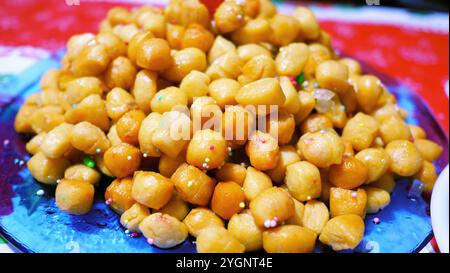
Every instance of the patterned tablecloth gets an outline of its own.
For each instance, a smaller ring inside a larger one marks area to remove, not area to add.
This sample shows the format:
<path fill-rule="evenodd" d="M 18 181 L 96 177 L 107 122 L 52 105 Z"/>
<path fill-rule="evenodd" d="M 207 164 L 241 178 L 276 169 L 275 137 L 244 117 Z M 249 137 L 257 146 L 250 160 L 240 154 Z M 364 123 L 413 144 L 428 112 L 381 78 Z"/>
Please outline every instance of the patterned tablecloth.
<path fill-rule="evenodd" d="M 374 70 L 391 77 L 405 84 L 423 99 L 437 118 L 447 135 L 449 131 L 449 102 L 448 98 L 449 88 L 449 13 L 413 13 L 409 11 L 379 6 L 369 6 L 355 7 L 294 1 L 274 1 L 282 12 L 289 13 L 295 5 L 302 4 L 310 6 L 315 12 L 323 28 L 332 34 L 334 46 L 340 54 L 354 57 Z M 0 108 L 12 98 L 20 87 L 20 83 L 14 81 L 14 76 L 31 67 L 39 60 L 46 57 L 65 46 L 65 41 L 72 35 L 76 33 L 97 31 L 98 24 L 110 7 L 120 4 L 131 7 L 145 3 L 149 4 L 164 5 L 168 0 L 50 0 L 44 1 L 22 0 L 3 0 L 0 9 Z M 15 252 L 15 250 L 0 237 L 0 252 Z M 433 239 L 421 252 L 434 252 L 437 248 Z M 218 0 L 203 0 L 213 9 L 220 1 Z"/>

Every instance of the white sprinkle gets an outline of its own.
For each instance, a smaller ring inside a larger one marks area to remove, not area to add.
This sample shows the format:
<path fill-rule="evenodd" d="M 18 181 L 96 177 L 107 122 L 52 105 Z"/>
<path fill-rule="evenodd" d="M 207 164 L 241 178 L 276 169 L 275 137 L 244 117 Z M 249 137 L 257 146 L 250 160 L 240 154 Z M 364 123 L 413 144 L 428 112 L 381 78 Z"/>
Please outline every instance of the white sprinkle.
<path fill-rule="evenodd" d="M 133 158 L 130 156 L 128 156 L 127 159 L 130 160 Z"/>
<path fill-rule="evenodd" d="M 99 148 L 97 148 L 96 151 L 96 153 L 101 153 L 101 149 Z"/>
<path fill-rule="evenodd" d="M 356 198 L 357 197 L 357 193 L 356 192 L 352 192 L 351 196 L 352 198 Z"/>
<path fill-rule="evenodd" d="M 43 192 L 45 191 L 41 189 L 37 191 L 36 194 L 36 195 L 41 196 L 43 196 L 45 192 Z"/>
<path fill-rule="evenodd" d="M 243 162 L 239 164 L 242 166 L 245 167 L 247 165 Z"/>
<path fill-rule="evenodd" d="M 378 217 L 375 217 L 373 220 L 374 223 L 377 224 L 381 221 L 380 220 Z"/>
<path fill-rule="evenodd" d="M 56 182 L 58 185 L 61 181 L 61 179 L 57 179 Z"/>
<path fill-rule="evenodd" d="M 277 226 L 277 222 L 273 220 L 270 221 L 270 226 L 272 227 L 276 227 Z"/>
<path fill-rule="evenodd" d="M 3 143 L 3 144 L 5 147 L 9 145 L 10 141 L 9 139 L 5 139 Z"/>
<path fill-rule="evenodd" d="M 129 234 L 130 232 L 127 228 L 125 231 L 125 234 Z"/>
<path fill-rule="evenodd" d="M 147 155 L 149 154 L 145 153 L 143 155 L 144 158 L 147 158 L 149 156 Z"/>
<path fill-rule="evenodd" d="M 271 227 L 271 220 L 265 220 L 264 223 L 264 227 L 269 228 Z"/>
<path fill-rule="evenodd" d="M 245 208 L 245 203 L 244 202 L 240 202 L 239 207 L 241 208 Z"/>
<path fill-rule="evenodd" d="M 304 81 L 302 84 L 303 87 L 307 87 L 309 83 L 308 81 Z"/>
<path fill-rule="evenodd" d="M 310 201 L 311 200 L 311 196 L 307 196 L 307 200 Z"/>
<path fill-rule="evenodd" d="M 192 181 L 189 181 L 187 185 L 189 188 L 192 187 L 193 183 Z"/>
<path fill-rule="evenodd" d="M 19 161 L 19 166 L 22 166 L 26 163 L 22 160 Z"/>

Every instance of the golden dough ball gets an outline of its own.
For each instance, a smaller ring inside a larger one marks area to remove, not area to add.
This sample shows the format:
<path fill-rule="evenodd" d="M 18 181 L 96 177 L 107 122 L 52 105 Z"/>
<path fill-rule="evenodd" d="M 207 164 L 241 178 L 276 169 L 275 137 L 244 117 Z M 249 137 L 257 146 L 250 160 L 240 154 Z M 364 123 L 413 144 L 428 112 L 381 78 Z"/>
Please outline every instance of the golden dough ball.
<path fill-rule="evenodd" d="M 216 176 L 216 180 L 219 181 L 232 181 L 240 185 L 241 186 L 243 186 L 245 180 L 247 175 L 247 169 L 239 164 L 230 163 L 226 163 L 219 169 L 217 169 L 215 174 Z"/>
<path fill-rule="evenodd" d="M 174 188 L 173 182 L 169 178 L 165 177 L 158 173 L 152 172 L 140 171 L 134 172 L 131 194 L 134 200 L 146 206 L 157 210 L 165 206 L 169 202 L 172 197 Z"/>
<path fill-rule="evenodd" d="M 142 220 L 139 225 L 139 229 L 147 239 L 147 242 L 151 243 L 158 247 L 163 248 L 170 248 L 180 244 L 185 241 L 188 236 L 187 226 L 174 217 L 166 214 L 158 213 L 153 213 Z"/>
<path fill-rule="evenodd" d="M 330 190 L 330 198 L 329 202 L 330 210 L 330 214 L 331 218 L 341 215 L 350 214 L 354 214 L 358 215 L 364 219 L 366 212 L 366 208 L 368 208 L 369 202 L 369 193 L 362 189 L 357 189 L 356 191 L 339 188 L 333 187 Z M 371 213 L 369 210 L 367 212 Z"/>
<path fill-rule="evenodd" d="M 140 232 L 139 227 L 140 222 L 145 218 L 150 215 L 150 210 L 146 207 L 145 206 L 138 203 L 134 203 L 130 208 L 123 212 L 120 218 L 120 222 L 122 226 L 126 228 L 127 230 L 136 232 Z"/>
<path fill-rule="evenodd" d="M 356 188 L 365 183 L 367 179 L 369 170 L 367 166 L 364 163 L 364 162 L 355 157 L 344 157 L 340 164 L 332 165 L 329 170 L 329 174 L 328 178 L 331 183 L 332 184 L 338 187 L 346 189 L 351 189 Z"/>
<path fill-rule="evenodd" d="M 143 68 L 153 71 L 160 72 L 172 66 L 173 62 L 171 54 L 171 50 L 168 43 L 164 40 L 159 38 L 150 38 L 145 40 L 137 47 L 136 52 L 136 61 L 137 65 Z"/>
<path fill-rule="evenodd" d="M 342 161 L 344 150 L 344 145 L 342 140 L 334 131 L 330 130 L 322 130 L 312 133 L 307 133 L 302 136 L 299 140 L 297 145 L 300 149 L 302 157 L 303 157 L 308 161 L 320 168 L 326 168 L 334 164 L 340 164 Z"/>
<path fill-rule="evenodd" d="M 252 215 L 249 210 L 246 210 L 241 213 L 233 215 L 229 221 L 227 228 L 229 232 L 245 246 L 245 250 L 249 252 L 252 251 L 256 251 L 262 249 L 262 230 L 256 224 Z"/>
<path fill-rule="evenodd" d="M 260 171 L 250 166 L 247 169 L 246 175 L 243 184 L 243 189 L 247 200 L 250 201 L 254 199 L 262 192 L 267 189 L 273 187 L 272 182 L 269 176 L 263 172 Z"/>
<path fill-rule="evenodd" d="M 295 225 L 284 225 L 263 232 L 263 244 L 264 250 L 268 253 L 311 253 L 314 251 L 317 234 L 313 231 L 307 228 Z"/>
<path fill-rule="evenodd" d="M 111 173 L 114 177 L 121 178 L 129 176 L 133 174 L 139 168 L 141 160 L 141 154 L 139 150 L 135 147 L 127 143 L 121 143 L 111 147 L 105 152 L 103 157 L 105 166 Z"/>
<path fill-rule="evenodd" d="M 290 164 L 286 168 L 286 172 L 285 183 L 290 193 L 293 197 L 299 201 L 308 201 L 320 197 L 321 193 L 321 180 L 320 173 L 317 167 L 310 163 L 306 161 L 301 161 Z"/>
<path fill-rule="evenodd" d="M 45 184 L 49 184 L 53 185 L 56 184 L 57 180 L 63 178 L 65 170 L 70 166 L 70 161 L 64 158 L 60 158 L 54 159 L 46 157 L 42 152 L 38 152 L 29 159 L 27 163 L 27 166 L 32 176 L 38 181 Z"/>
<path fill-rule="evenodd" d="M 107 188 L 105 192 L 105 199 L 107 203 L 113 210 L 120 214 L 129 209 L 132 205 L 136 203 L 132 196 L 132 189 L 133 183 L 132 178 L 129 177 L 125 178 L 119 178 L 114 180 Z"/>
<path fill-rule="evenodd" d="M 214 190 L 215 184 L 214 180 L 212 179 L 206 174 L 199 169 L 194 166 L 185 163 L 178 167 L 178 168 L 172 176 L 171 179 L 173 182 L 177 191 L 180 195 L 182 199 L 192 204 L 201 206 L 205 206 L 209 203 Z"/>
<path fill-rule="evenodd" d="M 190 235 L 197 238 L 201 231 L 206 228 L 216 227 L 223 228 L 224 226 L 224 221 L 218 216 L 214 212 L 207 208 L 198 207 L 192 209 L 184 219 L 183 222 L 187 227 Z"/>
<path fill-rule="evenodd" d="M 198 236 L 196 242 L 197 251 L 200 253 L 243 253 L 245 250 L 245 246 L 241 243 L 228 231 L 222 227 L 211 227 L 202 230 Z"/>
<path fill-rule="evenodd" d="M 55 197 L 57 206 L 60 210 L 70 214 L 78 215 L 82 215 L 88 213 L 92 207 L 94 195 L 94 188 L 92 184 L 83 181 L 62 179 L 56 188 Z"/>
<path fill-rule="evenodd" d="M 250 160 L 252 166 L 261 171 L 268 170 L 275 168 L 280 155 L 279 146 L 277 140 L 269 134 L 260 131 L 256 131 L 250 136 L 246 146 L 246 152 Z"/>
<path fill-rule="evenodd" d="M 194 135 L 187 148 L 186 159 L 188 163 L 197 167 L 203 170 L 209 170 L 217 168 L 223 165 L 228 154 L 227 144 L 223 136 L 219 133 L 210 129 L 203 130 L 197 131 Z"/>
<path fill-rule="evenodd" d="M 208 52 L 212 46 L 214 42 L 214 35 L 201 25 L 194 23 L 191 24 L 185 29 L 182 41 L 181 42 L 181 48 L 197 48 L 205 52 Z"/>
<path fill-rule="evenodd" d="M 312 230 L 318 234 L 320 234 L 325 226 L 329 220 L 329 210 L 327 206 L 323 202 L 315 200 L 307 201 L 305 205 L 302 221 L 303 226 Z"/>
<path fill-rule="evenodd" d="M 361 217 L 357 215 L 351 214 L 347 214 L 334 217 L 329 221 L 323 229 L 318 239 L 323 243 L 332 247 L 332 249 L 336 251 L 348 249 L 352 249 L 356 248 L 361 241 L 363 237 L 365 228 L 364 223 Z"/>
<path fill-rule="evenodd" d="M 370 148 L 359 151 L 354 157 L 364 163 L 368 170 L 366 182 L 367 183 L 375 182 L 376 181 L 389 170 L 390 163 L 390 159 L 387 154 L 383 148 Z"/>
<path fill-rule="evenodd" d="M 286 220 L 290 218 L 294 215 L 294 203 L 292 199 L 284 189 L 273 187 L 265 190 L 258 195 L 250 203 L 250 210 L 258 226 L 262 228 L 272 228 L 277 226 L 281 224 L 281 222 Z"/>
<path fill-rule="evenodd" d="M 124 142 L 134 145 L 138 145 L 138 137 L 141 125 L 146 116 L 144 112 L 140 110 L 131 110 L 123 115 L 115 124 L 118 136 Z"/>
<path fill-rule="evenodd" d="M 211 201 L 211 207 L 213 211 L 223 219 L 228 220 L 235 214 L 240 213 L 245 207 L 245 195 L 243 190 L 240 185 L 234 182 L 221 182 L 216 185 Z"/>
<path fill-rule="evenodd" d="M 423 160 L 422 156 L 420 152 L 412 142 L 405 140 L 396 140 L 391 142 L 387 145 L 385 150 L 389 157 L 391 162 L 390 166 L 390 170 L 394 173 L 401 176 L 411 176 L 415 174 L 419 171 L 422 166 Z"/>

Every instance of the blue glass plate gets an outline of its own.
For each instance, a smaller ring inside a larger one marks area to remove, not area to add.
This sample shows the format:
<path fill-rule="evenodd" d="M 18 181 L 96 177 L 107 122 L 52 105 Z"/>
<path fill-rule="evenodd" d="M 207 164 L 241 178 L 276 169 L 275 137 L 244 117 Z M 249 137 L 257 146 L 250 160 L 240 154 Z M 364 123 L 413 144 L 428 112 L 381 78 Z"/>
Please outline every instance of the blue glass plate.
<path fill-rule="evenodd" d="M 25 150 L 26 137 L 14 132 L 13 123 L 15 114 L 25 98 L 39 89 L 38 81 L 42 73 L 50 68 L 58 67 L 60 54 L 40 62 L 27 71 L 11 80 L 9 85 L 0 90 L 0 94 L 18 94 L 0 107 L 0 233 L 10 242 L 20 250 L 26 252 L 184 252 L 195 252 L 195 246 L 190 239 L 173 249 L 165 250 L 148 245 L 143 237 L 134 238 L 124 233 L 124 229 L 120 226 L 117 215 L 105 205 L 102 196 L 97 196 L 91 213 L 81 216 L 72 216 L 61 212 L 55 207 L 54 189 L 38 183 L 32 178 L 24 163 L 29 157 Z M 364 239 L 354 251 L 359 252 L 417 252 L 427 243 L 432 235 L 432 230 L 429 212 L 429 203 L 423 198 L 407 199 L 409 181 L 398 181 L 392 196 L 391 205 L 376 215 L 368 215 L 365 220 L 366 228 Z M 436 163 L 439 173 L 448 162 L 448 139 L 421 99 L 414 96 L 400 83 L 369 70 L 380 77 L 392 92 L 397 96 L 399 104 L 409 112 L 408 122 L 422 126 L 426 131 L 430 138 L 444 147 L 444 153 Z M 330 252 L 329 248 L 318 243 L 316 252 Z M 46 193 L 42 196 L 35 195 L 40 188 Z M 373 223 L 374 216 L 381 220 L 377 225 Z"/>

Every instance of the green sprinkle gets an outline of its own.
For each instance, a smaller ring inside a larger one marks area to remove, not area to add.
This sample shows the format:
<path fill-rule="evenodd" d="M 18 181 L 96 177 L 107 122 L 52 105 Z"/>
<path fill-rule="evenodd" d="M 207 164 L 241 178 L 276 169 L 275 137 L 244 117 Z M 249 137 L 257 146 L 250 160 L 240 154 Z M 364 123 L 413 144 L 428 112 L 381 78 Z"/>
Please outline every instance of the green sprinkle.
<path fill-rule="evenodd" d="M 210 162 L 210 158 L 206 157 L 208 158 L 205 158 L 205 162 L 208 163 Z"/>
<path fill-rule="evenodd" d="M 296 79 L 297 83 L 299 86 L 302 85 L 305 79 L 305 75 L 303 71 Z"/>
<path fill-rule="evenodd" d="M 84 165 L 85 165 L 90 168 L 94 168 L 96 164 L 94 160 L 90 157 L 87 157 L 83 159 L 83 161 Z"/>
<path fill-rule="evenodd" d="M 157 98 L 158 101 L 161 101 L 163 98 L 163 96 L 159 95 Z"/>

